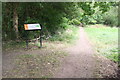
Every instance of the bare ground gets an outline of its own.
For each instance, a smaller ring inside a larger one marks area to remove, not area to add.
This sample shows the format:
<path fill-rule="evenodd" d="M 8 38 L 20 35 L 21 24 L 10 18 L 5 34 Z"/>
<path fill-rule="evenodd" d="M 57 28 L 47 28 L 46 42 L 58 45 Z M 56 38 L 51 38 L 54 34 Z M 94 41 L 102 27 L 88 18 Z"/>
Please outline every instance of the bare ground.
<path fill-rule="evenodd" d="M 63 49 L 65 47 L 62 43 L 56 42 L 54 43 L 44 42 L 43 46 L 44 44 L 45 46 L 41 49 L 37 48 L 39 47 L 31 46 L 29 44 L 29 48 L 31 49 L 25 50 L 23 48 L 12 50 L 3 50 L 2 63 L 2 77 L 5 78 L 47 78 L 52 76 L 54 71 L 55 71 L 58 66 L 59 66 L 60 60 L 66 56 L 66 54 L 60 49 Z M 53 46 L 57 45 L 56 46 L 56 47 Z"/>
<path fill-rule="evenodd" d="M 50 47 L 46 47 L 42 49 L 31 49 L 27 51 L 23 50 L 13 51 L 15 50 L 7 51 L 3 51 L 3 55 L 2 60 L 3 58 L 3 64 L 2 66 L 3 70 L 3 74 L 2 74 L 4 78 L 39 78 L 44 77 L 53 78 L 96 78 L 113 77 L 117 77 L 116 74 L 117 76 L 116 70 L 117 72 L 117 64 L 109 60 L 104 57 L 100 56 L 98 56 L 94 48 L 94 45 L 92 44 L 91 43 L 87 36 L 82 27 L 80 27 L 79 34 L 79 39 L 76 41 L 74 46 L 68 46 L 70 47 L 63 46 L 66 44 L 62 44 L 58 42 L 54 44 L 48 43 Z M 65 55 L 69 55 L 67 56 L 65 58 Z M 61 64 L 57 64 L 60 63 L 61 61 Z M 45 43 L 47 43 L 46 41 Z"/>

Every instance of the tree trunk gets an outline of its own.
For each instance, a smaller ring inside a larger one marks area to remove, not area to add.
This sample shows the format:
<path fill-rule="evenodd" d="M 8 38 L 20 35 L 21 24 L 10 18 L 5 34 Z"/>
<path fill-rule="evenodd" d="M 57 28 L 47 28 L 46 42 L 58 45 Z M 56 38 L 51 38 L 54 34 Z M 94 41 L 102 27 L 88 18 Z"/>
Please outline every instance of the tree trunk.
<path fill-rule="evenodd" d="M 18 12 L 17 14 L 18 3 L 14 3 L 13 16 L 13 24 L 16 37 L 17 40 L 19 36 L 18 31 Z"/>

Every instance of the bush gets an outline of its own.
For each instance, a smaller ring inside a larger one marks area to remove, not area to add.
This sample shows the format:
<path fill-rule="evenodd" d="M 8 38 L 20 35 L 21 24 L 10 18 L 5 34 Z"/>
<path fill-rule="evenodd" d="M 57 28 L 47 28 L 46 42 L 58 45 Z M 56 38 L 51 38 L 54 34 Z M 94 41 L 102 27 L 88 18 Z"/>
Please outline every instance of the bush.
<path fill-rule="evenodd" d="M 49 39 L 49 40 L 54 41 L 61 41 L 71 43 L 78 38 L 78 29 L 79 31 L 78 27 L 72 26 L 73 25 L 68 25 L 68 27 L 65 31 L 61 31 L 57 32 L 60 34 L 56 34 L 50 38 Z"/>
<path fill-rule="evenodd" d="M 94 19 L 92 18 L 91 18 L 89 18 L 89 24 L 94 24 L 98 22 Z"/>
<path fill-rule="evenodd" d="M 68 26 L 68 22 L 69 20 L 65 17 L 62 18 L 62 22 L 59 26 L 61 27 L 59 28 L 66 29 L 67 29 L 69 25 Z"/>
<path fill-rule="evenodd" d="M 104 24 L 112 26 L 118 26 L 118 15 L 117 17 L 118 13 L 117 9 L 118 11 L 117 7 L 112 7 L 108 12 L 103 15 Z"/>
<path fill-rule="evenodd" d="M 67 29 L 69 25 L 67 23 L 63 23 L 59 25 L 61 26 L 60 27 L 64 29 Z"/>
<path fill-rule="evenodd" d="M 73 20 L 69 21 L 69 24 L 76 25 L 77 25 L 77 26 L 81 24 L 81 22 L 80 21 L 76 19 L 71 19 Z"/>

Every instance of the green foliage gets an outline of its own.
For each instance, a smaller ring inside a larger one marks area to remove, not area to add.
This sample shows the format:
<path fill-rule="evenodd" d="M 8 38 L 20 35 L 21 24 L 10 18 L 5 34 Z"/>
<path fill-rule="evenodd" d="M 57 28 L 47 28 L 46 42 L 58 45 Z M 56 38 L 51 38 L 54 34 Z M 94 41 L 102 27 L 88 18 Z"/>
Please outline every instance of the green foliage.
<path fill-rule="evenodd" d="M 62 23 L 58 26 L 60 26 L 60 28 L 64 29 L 68 29 L 69 26 L 68 23 L 69 20 L 65 17 L 62 18 Z"/>
<path fill-rule="evenodd" d="M 81 24 L 79 20 L 75 19 L 71 19 L 73 20 L 69 21 L 69 24 L 75 25 L 79 26 Z"/>
<path fill-rule="evenodd" d="M 96 23 L 98 22 L 94 19 L 92 18 L 89 18 L 89 23 L 95 24 Z"/>
<path fill-rule="evenodd" d="M 102 2 L 97 2 L 93 3 L 85 3 L 83 4 L 89 6 L 89 10 L 91 10 L 91 9 L 95 11 L 94 12 L 89 14 L 86 14 L 86 13 L 88 10 L 85 10 L 84 15 L 82 17 L 81 21 L 84 25 L 91 24 L 97 24 L 95 23 L 100 24 L 104 24 L 112 26 L 117 26 L 118 25 L 118 21 L 117 14 L 118 16 L 117 12 L 118 14 L 117 9 L 118 11 L 117 7 L 119 6 L 116 5 L 117 3 L 112 2 L 114 3 L 108 2 L 110 3 Z"/>
<path fill-rule="evenodd" d="M 118 7 L 111 7 L 111 9 L 103 15 L 104 24 L 112 26 L 118 26 Z"/>
<path fill-rule="evenodd" d="M 12 39 L 14 40 L 16 36 L 15 33 L 13 25 L 13 16 L 15 5 L 16 4 L 20 4 L 17 6 L 18 20 L 19 21 L 18 24 L 19 34 L 20 38 L 24 38 L 28 35 L 32 38 L 34 37 L 34 33 L 32 32 L 31 32 L 28 34 L 27 35 L 23 25 L 27 23 L 39 23 L 43 25 L 43 35 L 47 36 L 51 35 L 52 36 L 58 32 L 58 31 L 62 29 L 63 30 L 67 29 L 68 25 L 67 24 L 77 25 L 77 26 L 81 24 L 85 25 L 90 24 L 94 24 L 102 22 L 102 20 L 101 15 L 106 12 L 110 9 L 110 6 L 114 3 L 100 2 L 75 2 L 65 3 L 67 2 L 57 3 L 59 2 L 55 3 L 51 2 L 47 3 L 48 2 L 43 3 L 39 2 L 39 3 L 34 2 L 30 3 L 26 2 L 27 3 L 23 3 L 19 2 L 21 3 L 3 3 L 3 26 L 4 24 L 3 31 L 3 39 L 5 40 Z M 104 19 L 106 19 L 108 23 L 114 24 L 118 24 L 113 22 L 115 22 L 115 17 L 113 21 L 110 18 L 110 22 L 104 15 Z M 35 32 L 35 35 L 39 36 L 39 32 Z M 98 11 L 102 11 L 100 12 L 98 14 Z M 115 2 L 114 5 L 115 7 Z M 112 18 L 115 16 L 111 17 Z M 104 22 L 106 22 L 105 20 Z"/>
<path fill-rule="evenodd" d="M 50 38 L 49 40 L 54 41 L 61 41 L 69 43 L 71 43 L 78 38 L 78 30 L 80 30 L 76 27 L 71 25 L 67 25 L 68 27 L 69 28 L 65 30 L 67 31 L 62 31 L 60 32 L 59 30 L 59 34 L 57 34 Z"/>
<path fill-rule="evenodd" d="M 85 25 L 89 24 L 93 24 L 97 23 L 97 22 L 94 17 L 94 14 L 93 16 L 89 16 L 87 15 L 83 17 L 82 21 Z"/>
<path fill-rule="evenodd" d="M 38 23 L 38 20 L 37 19 L 33 19 L 29 17 L 27 17 L 26 21 L 24 23 L 28 24 L 29 23 Z"/>
<path fill-rule="evenodd" d="M 10 3 L 6 3 L 8 4 L 5 3 L 3 4 L 2 5 L 3 8 L 2 11 L 3 9 L 2 14 L 2 39 L 5 40 L 14 40 L 15 37 L 16 36 L 12 34 L 16 34 L 15 33 L 13 29 L 13 25 L 12 21 L 13 21 L 12 17 L 13 11 L 12 13 L 13 10 L 12 5 L 14 4 Z"/>

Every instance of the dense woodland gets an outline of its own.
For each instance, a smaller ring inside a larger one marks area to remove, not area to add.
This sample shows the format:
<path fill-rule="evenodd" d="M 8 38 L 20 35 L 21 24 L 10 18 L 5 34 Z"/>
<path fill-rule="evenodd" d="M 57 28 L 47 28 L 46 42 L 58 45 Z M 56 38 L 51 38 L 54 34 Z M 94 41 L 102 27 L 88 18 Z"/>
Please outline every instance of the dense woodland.
<path fill-rule="evenodd" d="M 70 25 L 83 26 L 90 24 L 103 24 L 108 25 L 112 27 L 117 26 L 118 28 L 118 21 L 117 23 L 118 15 L 118 3 L 114 2 L 63 2 L 59 3 L 49 2 L 37 2 L 32 3 L 28 2 L 23 3 L 21 2 L 7 2 L 5 3 L 2 4 L 3 21 L 2 19 L 3 25 L 2 29 L 3 33 L 2 35 L 4 41 L 9 40 L 23 40 L 27 37 L 31 38 L 38 37 L 39 35 L 39 31 L 31 32 L 26 32 L 24 29 L 24 24 L 29 23 L 39 23 L 43 25 L 43 29 L 42 31 L 44 39 L 45 39 L 58 34 L 66 29 L 68 29 Z"/>

